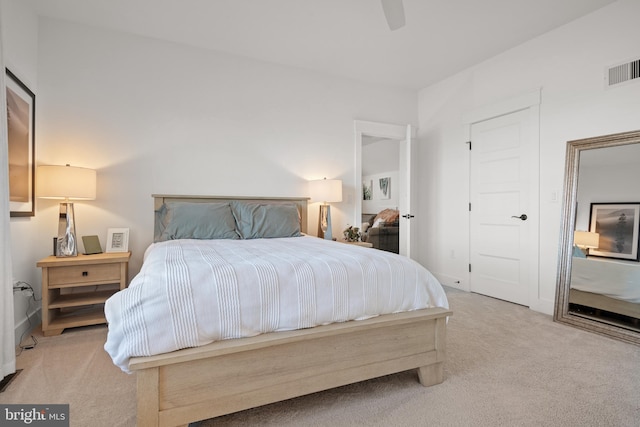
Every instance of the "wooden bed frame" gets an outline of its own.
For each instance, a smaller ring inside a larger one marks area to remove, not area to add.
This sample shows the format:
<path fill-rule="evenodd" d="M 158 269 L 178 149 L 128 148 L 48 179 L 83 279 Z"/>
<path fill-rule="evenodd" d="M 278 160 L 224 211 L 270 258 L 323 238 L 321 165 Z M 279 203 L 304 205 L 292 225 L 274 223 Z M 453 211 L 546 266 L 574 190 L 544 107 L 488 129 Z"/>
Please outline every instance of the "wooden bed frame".
<path fill-rule="evenodd" d="M 137 423 L 138 427 L 182 425 L 364 380 L 417 368 L 419 382 L 426 387 L 443 382 L 443 364 L 446 352 L 446 320 L 453 312 L 440 308 L 433 308 L 381 316 L 365 320 L 332 324 L 308 329 L 265 334 L 254 337 L 221 341 L 197 348 L 191 348 L 154 356 L 132 358 L 128 367 L 137 374 Z M 282 202 L 295 203 L 300 207 L 303 230 L 306 230 L 307 199 L 285 199 L 160 196 L 154 196 L 156 210 L 166 201 L 217 201 L 237 199 L 267 202 Z"/>

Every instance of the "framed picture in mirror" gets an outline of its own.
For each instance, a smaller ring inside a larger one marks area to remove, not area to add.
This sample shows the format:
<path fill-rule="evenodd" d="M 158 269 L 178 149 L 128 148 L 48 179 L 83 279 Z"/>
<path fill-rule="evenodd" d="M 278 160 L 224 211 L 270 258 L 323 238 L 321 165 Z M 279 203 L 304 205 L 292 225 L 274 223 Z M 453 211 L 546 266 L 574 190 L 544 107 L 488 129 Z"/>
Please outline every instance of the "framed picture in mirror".
<path fill-rule="evenodd" d="M 639 260 L 638 253 L 640 218 L 640 203 L 635 203 L 625 202 L 623 203 L 591 203 L 590 228 L 591 232 L 599 233 L 599 245 L 597 249 L 590 249 L 589 255 L 635 261 Z"/>

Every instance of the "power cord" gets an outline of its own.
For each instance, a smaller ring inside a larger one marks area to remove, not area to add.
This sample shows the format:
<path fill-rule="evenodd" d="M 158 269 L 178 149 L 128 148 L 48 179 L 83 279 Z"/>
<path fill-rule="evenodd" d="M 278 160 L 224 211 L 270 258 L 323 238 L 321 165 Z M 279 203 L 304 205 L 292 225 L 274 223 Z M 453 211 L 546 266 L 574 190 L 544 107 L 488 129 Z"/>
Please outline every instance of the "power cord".
<path fill-rule="evenodd" d="M 25 313 L 29 326 L 30 327 L 21 334 L 19 348 L 21 349 L 17 352 L 16 357 L 17 357 L 21 354 L 23 350 L 27 350 L 35 348 L 37 346 L 38 342 L 34 335 L 30 335 L 31 342 L 22 344 L 22 342 L 26 334 L 33 329 L 33 325 L 29 314 L 29 310 L 31 306 L 32 301 L 35 302 L 41 301 L 41 298 L 36 298 L 35 293 L 33 287 L 28 283 L 23 281 L 19 281 L 14 284 L 13 289 L 14 293 L 16 292 L 20 292 L 29 297 L 27 307 Z"/>

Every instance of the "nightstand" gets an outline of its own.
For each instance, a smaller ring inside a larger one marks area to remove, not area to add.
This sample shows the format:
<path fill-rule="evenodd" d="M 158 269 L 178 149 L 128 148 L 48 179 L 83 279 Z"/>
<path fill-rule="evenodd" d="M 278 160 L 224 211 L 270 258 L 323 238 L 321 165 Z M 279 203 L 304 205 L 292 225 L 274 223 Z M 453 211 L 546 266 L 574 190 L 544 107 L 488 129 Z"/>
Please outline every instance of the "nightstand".
<path fill-rule="evenodd" d="M 131 252 L 107 253 L 62 258 L 50 256 L 39 261 L 36 265 L 42 269 L 42 329 L 45 336 L 59 335 L 67 328 L 106 323 L 104 312 L 104 303 L 112 294 L 127 287 L 128 273 L 128 264 Z"/>

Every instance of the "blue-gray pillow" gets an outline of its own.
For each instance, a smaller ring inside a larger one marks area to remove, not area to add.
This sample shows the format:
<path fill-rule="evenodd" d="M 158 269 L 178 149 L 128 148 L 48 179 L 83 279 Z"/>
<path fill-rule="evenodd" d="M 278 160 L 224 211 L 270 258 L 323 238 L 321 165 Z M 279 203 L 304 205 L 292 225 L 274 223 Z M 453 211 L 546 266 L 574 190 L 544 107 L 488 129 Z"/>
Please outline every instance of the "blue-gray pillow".
<path fill-rule="evenodd" d="M 206 203 L 202 202 L 166 202 L 162 221 L 162 232 L 158 241 L 181 239 L 239 239 L 239 235 L 236 231 L 235 221 L 229 203 L 225 202 Z"/>
<path fill-rule="evenodd" d="M 237 229 L 240 235 L 244 239 L 267 238 L 296 237 L 301 236 L 300 227 L 300 219 L 297 207 L 293 204 L 273 204 L 254 202 L 242 202 L 235 201 L 231 203 L 231 208 L 236 221 Z"/>

